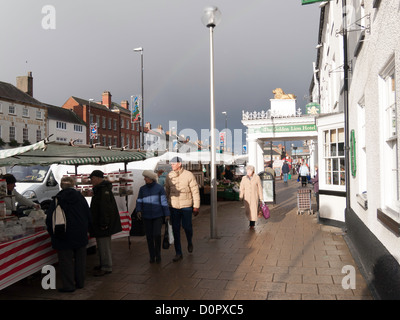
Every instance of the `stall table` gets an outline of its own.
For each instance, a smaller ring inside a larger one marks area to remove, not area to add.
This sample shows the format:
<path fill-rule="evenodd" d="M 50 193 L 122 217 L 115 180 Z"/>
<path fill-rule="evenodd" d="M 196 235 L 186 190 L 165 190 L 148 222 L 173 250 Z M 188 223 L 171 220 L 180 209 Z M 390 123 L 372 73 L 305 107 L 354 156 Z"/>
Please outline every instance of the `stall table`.
<path fill-rule="evenodd" d="M 0 244 L 0 290 L 5 288 L 41 270 L 46 265 L 56 264 L 58 261 L 57 251 L 52 248 L 51 243 L 51 239 L 47 231 L 45 230 L 34 234 Z M 128 212 L 120 212 L 122 231 L 112 236 L 113 239 L 129 236 L 131 227 L 131 218 Z M 95 238 L 90 238 L 88 247 L 95 245 Z"/>

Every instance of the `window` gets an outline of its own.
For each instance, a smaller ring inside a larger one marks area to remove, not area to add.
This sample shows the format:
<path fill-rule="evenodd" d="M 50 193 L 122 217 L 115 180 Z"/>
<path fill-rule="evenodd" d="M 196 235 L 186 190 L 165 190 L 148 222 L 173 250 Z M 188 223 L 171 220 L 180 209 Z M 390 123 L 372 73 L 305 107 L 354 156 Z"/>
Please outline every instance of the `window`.
<path fill-rule="evenodd" d="M 74 130 L 75 132 L 79 132 L 82 133 L 83 131 L 83 127 L 84 126 L 75 124 L 74 126 Z"/>
<path fill-rule="evenodd" d="M 59 130 L 65 130 L 67 129 L 67 125 L 66 122 L 57 121 L 56 124 L 56 128 Z"/>
<path fill-rule="evenodd" d="M 108 120 L 108 130 L 112 130 L 112 120 L 110 117 Z"/>
<path fill-rule="evenodd" d="M 22 116 L 25 117 L 29 117 L 29 109 L 25 107 L 24 109 L 23 107 L 23 111 Z"/>
<path fill-rule="evenodd" d="M 14 105 L 10 105 L 9 108 L 9 114 L 11 114 L 15 115 L 16 113 L 15 106 Z"/>
<path fill-rule="evenodd" d="M 39 120 L 43 119 L 43 114 L 41 110 L 37 110 L 36 113 L 36 119 L 40 119 Z"/>
<path fill-rule="evenodd" d="M 42 135 L 41 130 L 37 130 L 36 133 L 36 142 L 38 142 L 42 140 Z"/>
<path fill-rule="evenodd" d="M 117 121 L 118 120 L 114 119 L 113 120 L 114 128 L 113 126 L 114 131 L 117 131 Z"/>
<path fill-rule="evenodd" d="M 400 190 L 399 186 L 398 157 L 397 120 L 396 122 L 397 114 L 396 97 L 395 90 L 396 86 L 395 73 L 395 60 L 393 56 L 381 73 L 379 79 L 379 96 L 380 110 L 382 117 L 381 126 L 380 130 L 383 134 L 381 144 L 381 157 L 380 157 L 382 172 L 381 180 L 382 208 L 383 210 L 390 209 L 386 211 L 394 211 L 397 219 L 400 211 L 400 201 L 399 196 Z"/>
<path fill-rule="evenodd" d="M 103 116 L 102 119 L 102 128 L 105 129 L 106 129 L 106 117 Z"/>
<path fill-rule="evenodd" d="M 327 185 L 332 185 L 345 186 L 345 162 L 344 143 L 345 139 L 344 128 L 335 128 L 323 132 L 324 142 L 325 175 L 326 174 L 325 180 Z"/>
<path fill-rule="evenodd" d="M 3 109 L 1 101 L 0 104 L 0 113 L 3 113 Z"/>
<path fill-rule="evenodd" d="M 9 128 L 9 139 L 10 141 L 15 140 L 16 140 L 15 131 L 15 127 L 11 126 Z"/>
<path fill-rule="evenodd" d="M 23 128 L 23 141 L 29 141 L 29 135 L 28 128 Z"/>

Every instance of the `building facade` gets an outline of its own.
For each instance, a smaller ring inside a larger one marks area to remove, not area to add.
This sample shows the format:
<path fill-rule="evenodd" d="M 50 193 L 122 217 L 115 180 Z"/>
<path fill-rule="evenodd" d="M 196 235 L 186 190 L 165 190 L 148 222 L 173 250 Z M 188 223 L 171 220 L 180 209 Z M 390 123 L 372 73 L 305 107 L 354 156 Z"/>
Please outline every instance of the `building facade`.
<path fill-rule="evenodd" d="M 340 0 L 322 2 L 317 60 L 310 92 L 313 94 L 313 100 L 321 103 L 321 111 L 326 114 L 317 119 L 320 174 L 320 189 L 326 188 L 331 183 L 330 194 L 341 198 L 342 188 L 347 196 L 345 205 L 342 200 L 340 210 L 344 209 L 341 218 L 345 224 L 348 242 L 356 257 L 374 295 L 381 299 L 400 299 L 400 189 L 398 133 L 400 87 L 397 80 L 400 75 L 400 10 L 398 1 L 360 0 Z M 324 205 L 320 190 L 320 205 Z M 331 219 L 339 220 L 337 215 Z"/>
<path fill-rule="evenodd" d="M 85 122 L 87 130 L 86 138 L 88 143 L 97 144 L 104 146 L 134 149 L 139 149 L 140 130 L 140 126 L 138 122 L 136 123 L 131 121 L 131 114 L 128 101 L 122 101 L 121 105 L 111 101 L 113 100 L 110 92 L 103 92 L 101 102 L 96 102 L 92 99 L 83 99 L 72 96 L 63 104 L 62 108 L 72 110 Z M 95 130 L 91 138 L 90 124 Z"/>
<path fill-rule="evenodd" d="M 33 98 L 33 79 L 32 74 L 30 71 L 27 76 L 17 77 L 17 87 L 8 83 L 0 82 L 0 129 L 1 147 L 6 148 L 30 144 L 38 142 L 46 137 L 47 129 L 47 109 L 45 105 L 39 101 Z"/>
<path fill-rule="evenodd" d="M 85 122 L 80 118 L 71 110 L 66 109 L 59 107 L 50 105 L 46 105 L 48 113 L 47 122 L 47 136 L 52 135 L 51 140 L 60 143 L 87 144 L 87 130 Z"/>

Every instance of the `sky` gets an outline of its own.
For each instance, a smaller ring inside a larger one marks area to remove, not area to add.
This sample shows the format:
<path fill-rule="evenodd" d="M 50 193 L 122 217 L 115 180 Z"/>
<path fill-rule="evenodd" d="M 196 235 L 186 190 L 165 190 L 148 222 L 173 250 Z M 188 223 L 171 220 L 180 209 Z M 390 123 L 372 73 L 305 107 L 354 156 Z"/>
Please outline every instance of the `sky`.
<path fill-rule="evenodd" d="M 297 107 L 303 108 L 307 102 L 312 75 L 312 63 L 316 60 L 320 9 L 318 4 L 302 6 L 300 0 L 117 0 L 110 1 L 95 0 L 0 0 L 0 81 L 16 84 L 16 77 L 24 75 L 31 71 L 33 75 L 33 96 L 40 101 L 61 107 L 70 96 L 101 101 L 102 91 L 110 91 L 114 102 L 119 103 L 141 93 L 141 56 L 134 48 L 143 47 L 144 75 L 144 120 L 150 122 L 155 129 L 160 123 L 166 131 L 174 125 L 179 133 L 192 128 L 201 139 L 201 130 L 210 129 L 210 63 L 209 30 L 200 22 L 204 7 L 217 6 L 221 12 L 221 22 L 214 28 L 214 75 L 216 128 L 221 131 L 225 126 L 225 116 L 221 113 L 226 110 L 228 127 L 231 131 L 247 129 L 241 123 L 242 111 L 255 111 L 268 110 L 273 96 L 272 90 L 278 87 L 297 96 Z M 46 6 L 51 5 L 50 12 Z"/>

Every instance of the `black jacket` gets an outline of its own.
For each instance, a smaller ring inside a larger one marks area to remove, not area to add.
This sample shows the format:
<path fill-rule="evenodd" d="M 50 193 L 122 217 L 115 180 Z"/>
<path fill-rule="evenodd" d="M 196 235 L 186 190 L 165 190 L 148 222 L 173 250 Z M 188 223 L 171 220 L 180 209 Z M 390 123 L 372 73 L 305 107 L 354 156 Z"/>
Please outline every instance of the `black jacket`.
<path fill-rule="evenodd" d="M 105 180 L 93 188 L 93 196 L 91 202 L 90 208 L 92 216 L 93 226 L 90 231 L 90 235 L 93 237 L 101 237 L 110 236 L 123 230 L 122 229 L 119 212 L 114 196 L 112 192 L 112 184 Z"/>
<path fill-rule="evenodd" d="M 87 201 L 81 194 L 81 193 L 72 188 L 68 188 L 60 191 L 56 196 L 58 203 L 64 211 L 65 213 L 67 224 L 65 237 L 61 238 L 56 237 L 53 235 L 52 220 L 53 213 L 55 209 L 55 201 L 54 198 L 46 212 L 46 221 L 47 229 L 51 237 L 52 247 L 57 250 L 75 249 L 83 247 L 88 244 L 88 231 L 91 224 L 91 219 L 90 210 Z"/>

